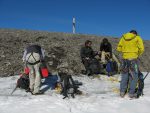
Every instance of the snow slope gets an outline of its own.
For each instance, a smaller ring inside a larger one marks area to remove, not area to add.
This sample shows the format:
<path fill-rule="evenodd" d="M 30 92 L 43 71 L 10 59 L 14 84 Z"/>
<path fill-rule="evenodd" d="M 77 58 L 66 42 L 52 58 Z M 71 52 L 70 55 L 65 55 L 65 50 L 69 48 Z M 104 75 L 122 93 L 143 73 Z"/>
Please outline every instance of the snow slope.
<path fill-rule="evenodd" d="M 73 98 L 67 99 L 61 99 L 64 97 L 61 95 L 56 93 L 56 92 L 49 90 L 43 95 L 39 95 L 35 96 L 25 92 L 26 91 L 18 89 L 14 92 L 13 96 L 9 96 L 14 87 L 18 76 L 9 77 L 5 78 L 0 78 L 0 113 L 149 113 L 150 107 L 150 89 L 149 91 L 150 83 L 150 75 L 146 78 L 145 83 L 144 96 L 137 99 L 130 100 L 127 96 L 124 98 L 120 98 L 119 95 L 118 91 L 119 87 L 119 82 L 113 80 L 103 75 L 100 76 L 100 78 L 89 78 L 83 75 L 84 76 L 76 77 L 73 78 L 83 82 L 83 86 L 79 89 L 85 93 L 82 95 L 77 95 L 74 100 Z M 116 78 L 120 75 L 116 75 L 115 78 Z"/>

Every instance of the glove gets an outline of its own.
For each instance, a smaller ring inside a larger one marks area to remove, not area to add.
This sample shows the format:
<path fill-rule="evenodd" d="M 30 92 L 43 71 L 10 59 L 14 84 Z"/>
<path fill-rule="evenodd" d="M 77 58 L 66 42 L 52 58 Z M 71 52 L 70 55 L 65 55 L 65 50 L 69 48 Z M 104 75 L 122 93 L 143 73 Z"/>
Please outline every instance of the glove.
<path fill-rule="evenodd" d="M 112 57 L 111 59 L 110 57 L 110 61 L 113 61 Z"/>
<path fill-rule="evenodd" d="M 89 60 L 89 57 L 84 58 L 87 60 Z"/>

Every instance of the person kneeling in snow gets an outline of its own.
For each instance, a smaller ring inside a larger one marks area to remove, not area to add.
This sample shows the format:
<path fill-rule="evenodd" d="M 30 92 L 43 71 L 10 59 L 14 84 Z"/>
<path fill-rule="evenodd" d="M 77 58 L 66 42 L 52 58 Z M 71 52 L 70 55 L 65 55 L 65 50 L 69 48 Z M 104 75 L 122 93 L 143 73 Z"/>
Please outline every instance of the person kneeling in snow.
<path fill-rule="evenodd" d="M 44 59 L 45 55 L 44 54 L 44 50 L 38 45 L 31 45 L 27 47 L 24 52 L 23 58 L 23 62 L 25 62 L 25 64 L 29 69 L 30 70 L 29 73 L 29 79 L 30 83 L 29 88 L 31 89 L 29 89 L 31 93 L 35 95 L 37 94 L 41 94 L 43 92 L 40 92 L 41 79 L 40 68 L 41 63 Z"/>

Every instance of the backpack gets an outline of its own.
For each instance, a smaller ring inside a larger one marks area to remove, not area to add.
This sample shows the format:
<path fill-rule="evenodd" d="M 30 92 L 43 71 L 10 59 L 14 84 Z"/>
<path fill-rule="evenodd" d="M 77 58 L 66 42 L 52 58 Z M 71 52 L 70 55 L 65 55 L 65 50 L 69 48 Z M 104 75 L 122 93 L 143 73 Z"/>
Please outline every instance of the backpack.
<path fill-rule="evenodd" d="M 137 94 L 137 98 L 140 98 L 138 97 L 145 95 L 143 94 L 144 84 L 144 76 L 139 70 L 138 78 L 137 89 L 136 87 L 135 93 Z"/>
<path fill-rule="evenodd" d="M 43 78 L 47 78 L 49 76 L 49 72 L 47 66 L 46 67 L 46 62 L 42 61 L 40 67 L 40 71 L 42 79 Z"/>
<path fill-rule="evenodd" d="M 61 93 L 64 97 L 63 98 L 64 100 L 67 96 L 68 98 L 70 94 L 72 98 L 75 98 L 75 94 L 78 94 L 80 91 L 78 89 L 81 84 L 82 86 L 82 82 L 78 82 L 77 80 L 74 81 L 71 75 L 68 75 L 64 74 L 66 75 L 61 76 L 63 75 L 60 76 L 61 78 L 62 89 Z"/>
<path fill-rule="evenodd" d="M 27 90 L 29 87 L 29 76 L 27 74 L 23 73 L 17 81 L 17 87 L 23 89 Z"/>
<path fill-rule="evenodd" d="M 44 61 L 42 61 L 40 67 L 40 73 L 42 78 L 47 78 L 49 76 L 49 72 L 47 67 Z M 25 67 L 24 70 L 25 74 L 28 75 L 29 75 L 30 69 L 27 67 Z"/>
<path fill-rule="evenodd" d="M 56 75 L 49 75 L 48 77 L 44 79 L 44 82 L 42 82 L 42 85 L 47 85 L 41 90 L 45 91 L 49 89 L 49 87 L 52 91 L 53 90 L 56 88 L 57 84 L 59 81 L 59 77 Z"/>
<path fill-rule="evenodd" d="M 106 72 L 108 73 L 108 77 L 109 76 L 116 74 L 118 71 L 118 66 L 116 61 L 108 61 L 108 63 L 106 65 Z"/>
<path fill-rule="evenodd" d="M 96 59 L 91 59 L 91 62 L 89 68 L 91 72 L 91 74 L 97 74 L 101 73 L 101 66 L 98 60 Z"/>

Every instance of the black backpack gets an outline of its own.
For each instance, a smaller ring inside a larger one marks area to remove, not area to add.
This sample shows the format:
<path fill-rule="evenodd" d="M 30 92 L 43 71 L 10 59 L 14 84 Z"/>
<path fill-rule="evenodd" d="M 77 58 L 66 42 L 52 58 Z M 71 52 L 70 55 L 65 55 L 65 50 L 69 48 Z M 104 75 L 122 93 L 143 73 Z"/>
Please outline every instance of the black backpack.
<path fill-rule="evenodd" d="M 91 74 L 97 74 L 101 73 L 101 66 L 98 60 L 96 59 L 91 59 L 91 62 L 89 68 L 91 72 Z"/>
<path fill-rule="evenodd" d="M 64 98 L 69 97 L 70 94 L 72 98 L 75 98 L 75 94 L 78 94 L 80 91 L 78 89 L 81 84 L 82 86 L 82 82 L 78 82 L 77 80 L 73 80 L 72 76 L 71 75 L 63 74 L 64 75 L 60 75 L 62 85 L 62 89 L 61 94 L 65 97 L 62 99 L 66 99 Z"/>
<path fill-rule="evenodd" d="M 17 87 L 23 89 L 28 90 L 29 88 L 29 75 L 28 75 L 24 73 L 23 73 L 17 81 Z"/>

